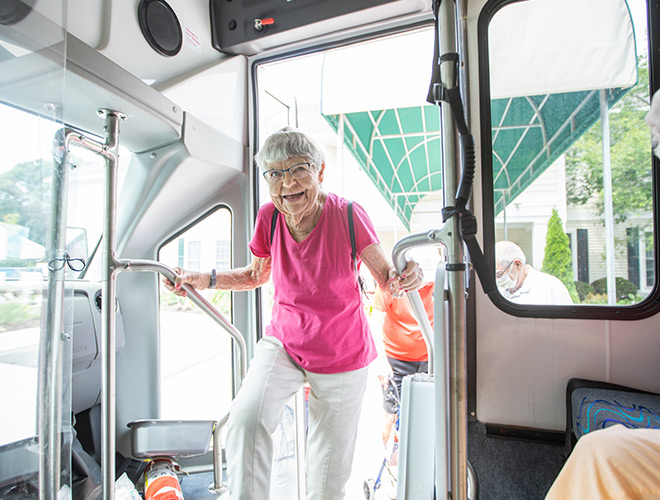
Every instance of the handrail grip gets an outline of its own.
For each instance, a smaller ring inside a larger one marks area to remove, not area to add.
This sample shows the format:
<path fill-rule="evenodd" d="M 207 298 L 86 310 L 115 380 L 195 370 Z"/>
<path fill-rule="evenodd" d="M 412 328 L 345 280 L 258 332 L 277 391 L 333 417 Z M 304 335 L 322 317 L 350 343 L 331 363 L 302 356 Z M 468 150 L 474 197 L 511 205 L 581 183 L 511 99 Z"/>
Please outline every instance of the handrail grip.
<path fill-rule="evenodd" d="M 247 364 L 246 355 L 246 343 L 240 331 L 219 311 L 210 303 L 192 286 L 184 283 L 182 287 L 187 293 L 188 298 L 204 312 L 208 315 L 226 331 L 238 345 L 239 357 L 239 372 L 240 378 L 237 383 L 236 392 L 245 376 Z M 121 259 L 120 262 L 123 267 L 122 271 L 153 271 L 162 275 L 173 282 L 177 276 L 173 269 L 164 264 L 157 261 L 145 260 L 140 259 L 130 260 Z"/>
<path fill-rule="evenodd" d="M 239 376 L 235 386 L 236 394 L 246 374 L 246 346 L 244 338 L 238 329 L 219 311 L 210 303 L 191 285 L 185 283 L 181 286 L 187 293 L 187 297 L 204 312 L 208 315 L 226 331 L 238 345 L 239 365 Z M 228 421 L 229 414 L 227 414 L 217 422 L 213 431 L 213 464 L 214 478 L 211 490 L 218 493 L 223 493 L 226 488 L 224 484 L 222 470 L 222 449 L 221 430 Z M 137 260 L 121 260 L 122 271 L 148 271 L 157 272 L 173 282 L 177 275 L 170 267 L 157 261 Z"/>
<path fill-rule="evenodd" d="M 392 258 L 396 269 L 399 274 L 404 270 L 407 264 L 406 253 L 412 248 L 431 245 L 434 246 L 446 245 L 445 241 L 447 226 L 443 226 L 441 229 L 412 234 L 401 239 L 395 245 L 392 254 Z M 413 290 L 406 293 L 416 319 L 420 327 L 421 333 L 426 345 L 428 358 L 428 373 L 432 376 L 435 372 L 435 366 L 436 360 L 433 359 L 433 330 L 427 315 L 418 290 Z"/>

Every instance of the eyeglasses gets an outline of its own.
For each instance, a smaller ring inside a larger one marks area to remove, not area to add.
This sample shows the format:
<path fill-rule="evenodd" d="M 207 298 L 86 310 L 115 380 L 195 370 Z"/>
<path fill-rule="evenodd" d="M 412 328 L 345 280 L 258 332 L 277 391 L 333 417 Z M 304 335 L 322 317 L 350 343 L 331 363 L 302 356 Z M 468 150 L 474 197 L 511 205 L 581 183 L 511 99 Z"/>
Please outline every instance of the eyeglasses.
<path fill-rule="evenodd" d="M 85 260 L 81 258 L 72 258 L 69 254 L 65 252 L 61 258 L 55 258 L 51 259 L 48 263 L 48 267 L 49 271 L 54 272 L 60 271 L 65 265 L 69 267 L 72 271 L 76 272 L 80 272 L 84 270 L 86 266 Z"/>
<path fill-rule="evenodd" d="M 503 270 L 499 271 L 496 271 L 496 278 L 499 278 L 503 276 L 508 270 L 515 261 L 515 259 L 513 259 Z"/>
<path fill-rule="evenodd" d="M 308 177 L 311 173 L 310 169 L 312 164 L 308 162 L 302 162 L 294 165 L 286 169 L 271 169 L 264 172 L 263 176 L 267 183 L 271 185 L 275 185 L 283 181 L 285 172 L 289 172 L 292 178 L 297 179 L 302 179 Z"/>

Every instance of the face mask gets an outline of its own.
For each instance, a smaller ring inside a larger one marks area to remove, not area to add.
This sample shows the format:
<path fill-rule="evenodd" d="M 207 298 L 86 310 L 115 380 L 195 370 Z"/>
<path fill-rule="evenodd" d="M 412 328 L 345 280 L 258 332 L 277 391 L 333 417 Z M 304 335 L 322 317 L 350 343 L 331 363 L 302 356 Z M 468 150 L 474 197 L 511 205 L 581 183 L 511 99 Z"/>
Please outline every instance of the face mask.
<path fill-rule="evenodd" d="M 509 272 L 500 277 L 496 279 L 496 283 L 499 288 L 507 290 L 515 287 L 517 282 L 517 275 L 515 280 L 510 277 Z"/>

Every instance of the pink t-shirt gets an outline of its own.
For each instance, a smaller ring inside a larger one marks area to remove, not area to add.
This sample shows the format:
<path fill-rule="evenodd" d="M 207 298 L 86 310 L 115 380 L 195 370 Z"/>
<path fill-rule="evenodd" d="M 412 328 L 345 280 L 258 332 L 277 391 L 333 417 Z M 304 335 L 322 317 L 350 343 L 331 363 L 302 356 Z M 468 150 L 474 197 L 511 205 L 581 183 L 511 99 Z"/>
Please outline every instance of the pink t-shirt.
<path fill-rule="evenodd" d="M 320 219 L 306 239 L 299 243 L 290 235 L 283 216 L 279 214 L 271 248 L 270 237 L 273 203 L 266 204 L 258 212 L 254 236 L 248 247 L 255 256 L 263 258 L 272 257 L 271 274 L 274 287 L 274 302 L 271 324 L 266 327 L 265 335 L 273 335 L 281 341 L 288 354 L 305 370 L 316 373 L 338 373 L 363 368 L 376 358 L 376 350 L 362 305 L 360 291 L 352 261 L 347 211 L 348 201 L 333 194 L 328 194 Z M 358 263 L 360 254 L 367 246 L 379 242 L 372 224 L 364 209 L 354 202 L 353 215 Z"/>

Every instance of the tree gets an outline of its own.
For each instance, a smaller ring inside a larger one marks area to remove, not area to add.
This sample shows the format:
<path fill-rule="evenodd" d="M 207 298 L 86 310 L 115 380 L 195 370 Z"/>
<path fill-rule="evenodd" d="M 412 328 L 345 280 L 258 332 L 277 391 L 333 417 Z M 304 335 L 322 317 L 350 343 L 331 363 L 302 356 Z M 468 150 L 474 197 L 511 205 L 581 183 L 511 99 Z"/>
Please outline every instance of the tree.
<path fill-rule="evenodd" d="M 10 224 L 23 226 L 29 229 L 29 239 L 42 245 L 46 246 L 46 237 L 49 221 L 48 215 L 50 211 L 50 173 L 46 169 L 50 168 L 50 164 L 44 164 L 40 161 L 18 163 L 12 169 L 0 174 L 0 221 Z"/>
<path fill-rule="evenodd" d="M 630 215 L 638 213 L 652 213 L 653 205 L 652 175 L 650 151 L 645 145 L 650 146 L 650 132 L 644 120 L 650 104 L 648 81 L 648 66 L 641 56 L 638 65 L 638 83 L 613 106 L 609 114 L 609 125 L 610 129 L 613 211 L 616 222 L 624 222 Z M 567 199 L 568 203 L 574 205 L 583 205 L 592 199 L 596 201 L 598 216 L 604 213 L 603 190 L 603 163 L 601 130 L 600 121 L 588 130 L 566 153 Z"/>
<path fill-rule="evenodd" d="M 567 288 L 574 302 L 580 302 L 574 282 L 571 262 L 572 258 L 568 237 L 564 231 L 562 222 L 556 209 L 553 209 L 552 214 L 548 222 L 547 230 L 545 251 L 542 268 L 543 272 L 553 275 L 562 281 Z"/>

